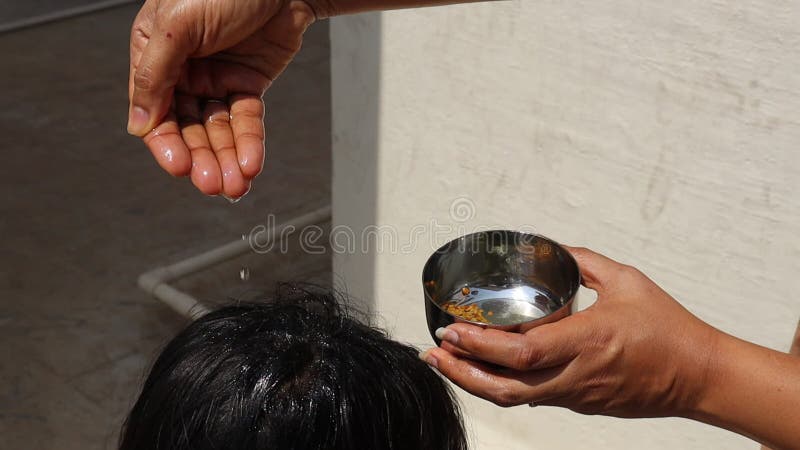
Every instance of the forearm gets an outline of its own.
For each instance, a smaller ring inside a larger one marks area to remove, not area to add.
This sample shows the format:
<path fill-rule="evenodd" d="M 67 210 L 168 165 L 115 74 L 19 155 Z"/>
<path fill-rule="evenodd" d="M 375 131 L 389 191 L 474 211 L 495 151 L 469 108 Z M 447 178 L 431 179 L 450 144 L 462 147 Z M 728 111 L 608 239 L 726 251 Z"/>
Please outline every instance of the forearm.
<path fill-rule="evenodd" d="M 800 358 L 755 345 L 727 335 L 722 335 L 719 340 L 716 355 L 710 363 L 704 390 L 694 411 L 690 414 L 692 418 L 745 435 L 777 449 L 800 449 Z"/>
<path fill-rule="evenodd" d="M 489 0 L 305 0 L 308 5 L 313 9 L 318 19 L 326 18 L 334 16 L 358 13 L 363 12 L 422 7 L 464 3 L 472 3 L 480 1 L 491 1 Z"/>

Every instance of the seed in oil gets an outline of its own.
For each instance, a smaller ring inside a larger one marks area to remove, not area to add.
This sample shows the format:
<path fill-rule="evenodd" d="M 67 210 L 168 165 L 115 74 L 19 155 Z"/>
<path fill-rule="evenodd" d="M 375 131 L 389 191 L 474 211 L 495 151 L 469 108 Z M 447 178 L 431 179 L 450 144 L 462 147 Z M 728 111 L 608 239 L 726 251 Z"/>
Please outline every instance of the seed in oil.
<path fill-rule="evenodd" d="M 450 302 L 443 305 L 444 310 L 451 314 L 472 322 L 489 323 L 489 321 L 484 315 L 484 310 L 476 305 L 460 305 Z"/>

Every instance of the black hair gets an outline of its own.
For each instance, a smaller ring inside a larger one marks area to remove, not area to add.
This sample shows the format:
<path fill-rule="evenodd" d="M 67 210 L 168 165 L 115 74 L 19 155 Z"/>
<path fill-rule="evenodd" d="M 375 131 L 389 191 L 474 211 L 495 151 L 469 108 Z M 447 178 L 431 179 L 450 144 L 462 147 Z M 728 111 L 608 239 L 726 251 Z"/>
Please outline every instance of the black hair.
<path fill-rule="evenodd" d="M 281 286 L 272 302 L 242 303 L 224 307 L 193 322 L 167 345 L 156 361 L 122 430 L 120 450 L 467 450 L 467 444 L 458 404 L 448 384 L 417 357 L 417 349 L 389 339 L 385 333 L 360 321 L 329 292 L 305 287 Z"/>

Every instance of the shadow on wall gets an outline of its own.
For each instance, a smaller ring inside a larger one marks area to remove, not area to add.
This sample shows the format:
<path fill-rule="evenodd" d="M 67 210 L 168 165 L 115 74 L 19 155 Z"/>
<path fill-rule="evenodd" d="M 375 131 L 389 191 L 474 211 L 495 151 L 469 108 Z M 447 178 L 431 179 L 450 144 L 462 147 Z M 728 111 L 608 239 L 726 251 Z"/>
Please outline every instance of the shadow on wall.
<path fill-rule="evenodd" d="M 369 13 L 331 19 L 331 68 L 332 94 L 333 178 L 332 182 L 333 226 L 331 240 L 333 251 L 334 285 L 340 290 L 349 294 L 357 306 L 372 313 L 375 302 L 375 235 L 367 233 L 368 228 L 377 222 L 377 168 L 379 125 L 379 106 L 381 43 L 381 13 Z"/>

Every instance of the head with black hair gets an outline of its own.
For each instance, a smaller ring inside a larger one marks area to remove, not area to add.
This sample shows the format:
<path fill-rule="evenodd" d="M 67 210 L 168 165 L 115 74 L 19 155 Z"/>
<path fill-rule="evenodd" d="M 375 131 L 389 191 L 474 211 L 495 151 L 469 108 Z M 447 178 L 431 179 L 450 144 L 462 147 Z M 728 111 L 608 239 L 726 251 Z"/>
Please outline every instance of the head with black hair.
<path fill-rule="evenodd" d="M 389 339 L 386 334 L 355 319 L 332 294 L 312 289 L 283 286 L 271 302 L 239 304 L 222 308 L 193 322 L 167 345 L 154 365 L 127 420 L 119 443 L 122 450 L 466 450 L 466 439 L 457 402 L 447 384 L 418 358 L 416 349 Z"/>

